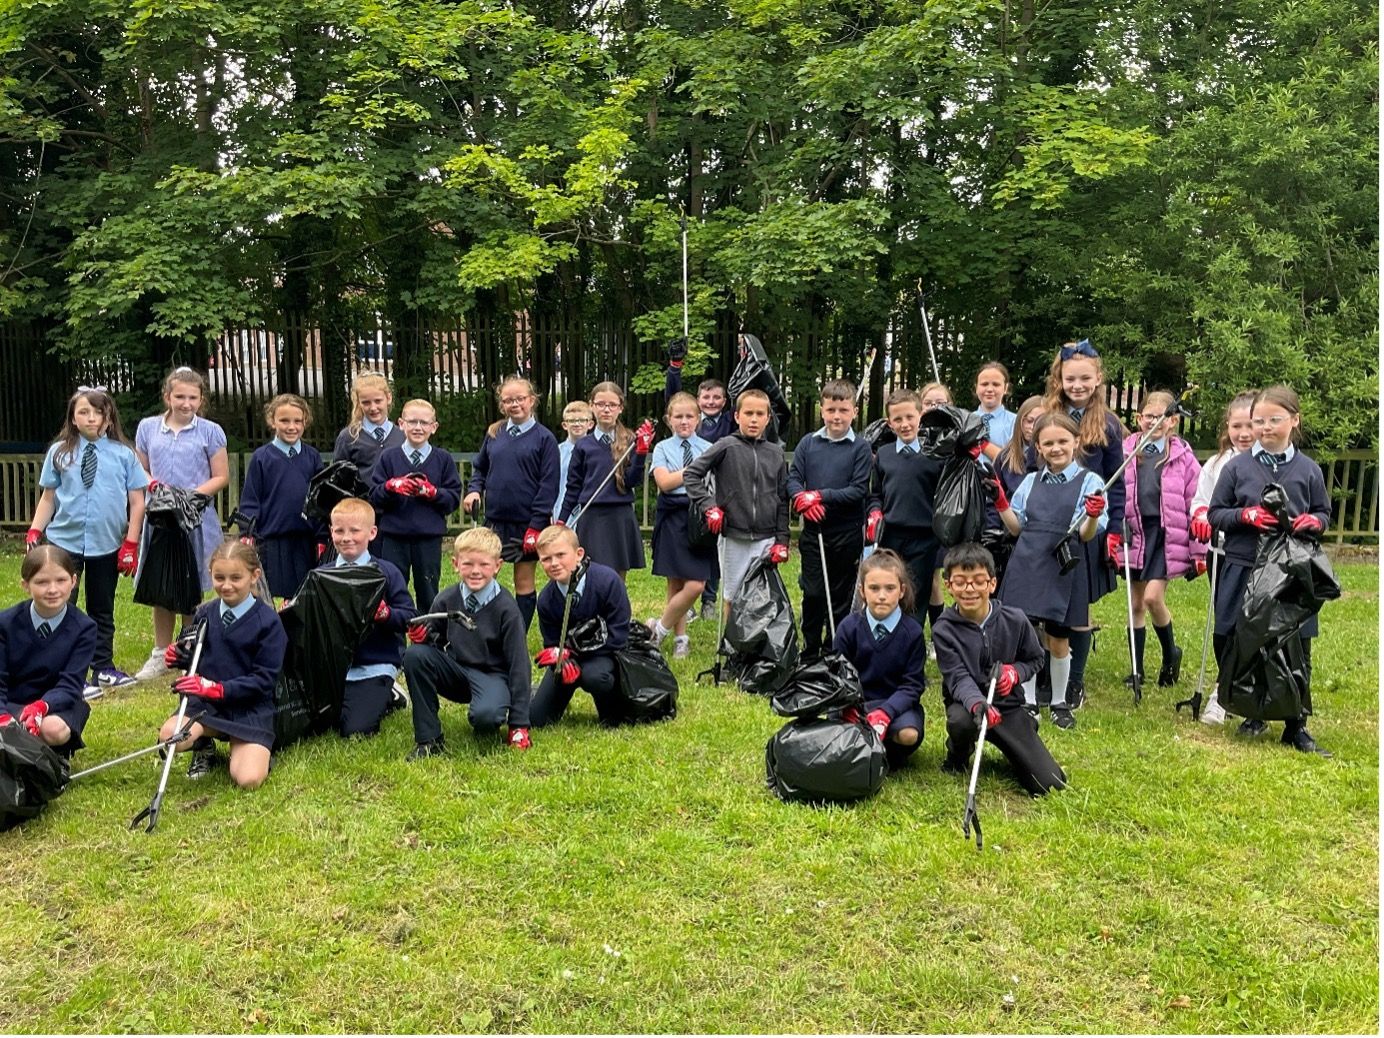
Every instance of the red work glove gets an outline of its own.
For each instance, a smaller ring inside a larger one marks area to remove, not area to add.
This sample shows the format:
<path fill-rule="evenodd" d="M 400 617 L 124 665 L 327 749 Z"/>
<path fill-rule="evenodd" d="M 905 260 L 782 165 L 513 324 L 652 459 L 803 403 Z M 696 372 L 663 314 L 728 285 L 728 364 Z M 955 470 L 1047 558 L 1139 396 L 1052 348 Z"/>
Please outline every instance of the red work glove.
<path fill-rule="evenodd" d="M 866 722 L 875 732 L 882 741 L 892 720 L 887 713 L 881 709 L 877 709 L 870 712 L 866 717 Z"/>
<path fill-rule="evenodd" d="M 30 550 L 39 544 L 43 536 L 43 532 L 36 528 L 30 528 L 27 532 L 25 540 L 26 552 Z"/>
<path fill-rule="evenodd" d="M 1191 536 L 1199 542 L 1208 543 L 1211 539 L 1213 531 L 1208 518 L 1209 510 L 1205 505 L 1196 510 L 1191 519 L 1190 530 Z"/>
<path fill-rule="evenodd" d="M 382 623 L 387 621 L 393 613 L 386 601 L 381 600 L 374 614 L 373 619 L 374 623 Z"/>
<path fill-rule="evenodd" d="M 428 636 L 428 627 L 423 624 L 416 624 L 408 627 L 407 632 L 407 637 L 410 642 L 414 644 L 421 644 L 425 642 Z"/>
<path fill-rule="evenodd" d="M 1087 516 L 1092 518 L 1099 517 L 1102 513 L 1105 507 L 1105 497 L 1101 494 L 1092 494 L 1085 496 L 1083 504 Z"/>
<path fill-rule="evenodd" d="M 1277 518 L 1274 514 L 1259 506 L 1253 506 L 1242 509 L 1240 513 L 1240 520 L 1242 524 L 1264 531 L 1275 529 L 1278 524 Z"/>
<path fill-rule="evenodd" d="M 1002 716 L 998 709 L 992 706 L 987 707 L 985 703 L 977 703 L 972 713 L 978 727 L 980 725 L 982 712 L 986 716 L 989 727 L 996 727 L 1002 723 Z"/>
<path fill-rule="evenodd" d="M 1291 526 L 1291 531 L 1295 536 L 1308 537 L 1320 534 L 1323 530 L 1323 524 L 1312 514 L 1302 514 L 1293 519 Z"/>
<path fill-rule="evenodd" d="M 564 659 L 560 673 L 560 679 L 563 684 L 570 685 L 574 684 L 579 680 L 581 673 L 580 667 L 574 660 L 568 659 Z"/>
<path fill-rule="evenodd" d="M 635 453 L 642 455 L 648 454 L 652 446 L 655 432 L 655 428 L 651 420 L 646 419 L 637 429 L 635 435 Z"/>
<path fill-rule="evenodd" d="M 509 729 L 508 738 L 508 746 L 513 749 L 520 750 L 528 750 L 532 745 L 528 728 L 518 727 Z"/>
<path fill-rule="evenodd" d="M 983 453 L 986 441 L 982 440 L 981 442 L 967 449 L 967 452 L 973 461 L 978 461 Z"/>
<path fill-rule="evenodd" d="M 48 702 L 41 699 L 24 706 L 18 721 L 36 738 L 39 734 L 42 722 L 50 710 Z"/>
<path fill-rule="evenodd" d="M 155 479 L 151 479 L 146 488 L 147 492 L 151 493 L 155 491 L 157 487 L 161 485 L 161 481 Z"/>
<path fill-rule="evenodd" d="M 1107 549 L 1107 555 L 1113 565 L 1117 567 L 1121 566 L 1121 549 L 1124 543 L 1121 534 L 1117 533 L 1111 533 L 1107 535 L 1106 545 Z"/>
<path fill-rule="evenodd" d="M 8 713 L 0 714 L 0 727 L 17 723 L 12 715 Z"/>
<path fill-rule="evenodd" d="M 385 488 L 388 492 L 404 496 L 413 496 L 417 493 L 415 482 L 411 477 L 399 476 L 386 480 Z"/>
<path fill-rule="evenodd" d="M 138 543 L 127 539 L 122 542 L 117 557 L 117 569 L 120 575 L 130 577 L 134 576 L 138 566 Z"/>
<path fill-rule="evenodd" d="M 170 668 L 185 669 L 188 662 L 182 653 L 176 641 L 167 645 L 163 658 L 166 666 Z"/>
<path fill-rule="evenodd" d="M 875 509 L 868 514 L 866 526 L 866 540 L 872 544 L 877 543 L 881 525 L 884 517 L 881 510 Z"/>
<path fill-rule="evenodd" d="M 714 534 L 720 534 L 724 523 L 724 513 L 719 507 L 713 506 L 704 512 L 704 517 L 708 531 Z"/>
<path fill-rule="evenodd" d="M 423 498 L 429 500 L 435 499 L 437 495 L 437 488 L 425 477 L 421 476 L 411 477 L 415 495 Z"/>
<path fill-rule="evenodd" d="M 327 548 L 327 544 L 324 542 L 318 542 L 316 545 L 316 559 L 319 563 L 326 554 Z"/>
<path fill-rule="evenodd" d="M 255 542 L 252 536 L 241 535 L 238 539 L 239 543 L 245 545 L 253 547 Z"/>
<path fill-rule="evenodd" d="M 825 509 L 820 492 L 814 490 L 799 492 L 793 499 L 793 509 L 810 522 L 820 522 L 825 514 Z"/>
<path fill-rule="evenodd" d="M 782 544 L 775 544 L 769 549 L 768 556 L 768 561 L 772 564 L 779 565 L 787 561 L 789 556 L 789 549 L 788 545 Z"/>
<path fill-rule="evenodd" d="M 535 658 L 536 665 L 540 667 L 550 667 L 555 665 L 561 660 L 565 660 L 570 654 L 568 650 L 560 650 L 556 647 L 546 647 Z"/>
<path fill-rule="evenodd" d="M 532 554 L 536 552 L 536 543 L 541 531 L 534 528 L 527 528 L 523 536 L 522 545 L 522 551 L 526 554 Z"/>
<path fill-rule="evenodd" d="M 1011 505 L 1002 481 L 996 474 L 984 482 L 983 488 L 987 495 L 994 505 L 997 512 L 1003 512 L 1010 509 Z"/>
<path fill-rule="evenodd" d="M 1199 577 L 1205 574 L 1208 568 L 1205 558 L 1197 558 L 1194 561 L 1196 575 Z"/>
<path fill-rule="evenodd" d="M 174 689 L 181 693 L 207 699 L 220 700 L 224 698 L 224 689 L 222 684 L 196 675 L 186 675 L 175 682 Z"/>
<path fill-rule="evenodd" d="M 996 684 L 997 693 L 1001 696 L 1008 696 L 1019 683 L 1019 676 L 1016 668 L 1010 664 L 1003 664 Z"/>

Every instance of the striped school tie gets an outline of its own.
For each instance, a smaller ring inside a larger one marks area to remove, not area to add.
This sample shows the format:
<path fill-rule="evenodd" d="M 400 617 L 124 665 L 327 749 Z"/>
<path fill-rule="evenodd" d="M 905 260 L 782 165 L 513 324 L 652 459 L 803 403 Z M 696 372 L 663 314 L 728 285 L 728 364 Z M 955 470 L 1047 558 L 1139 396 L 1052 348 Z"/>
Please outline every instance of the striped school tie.
<path fill-rule="evenodd" d="M 386 437 L 386 433 L 383 427 L 378 427 L 373 432 L 373 436 L 377 443 L 382 444 L 384 443 Z"/>
<path fill-rule="evenodd" d="M 421 451 L 417 450 L 413 450 L 410 455 L 411 463 L 416 467 L 420 465 L 423 457 Z"/>
<path fill-rule="evenodd" d="M 919 452 L 919 447 L 915 444 L 906 444 L 901 448 L 901 453 L 905 455 L 913 455 Z"/>
<path fill-rule="evenodd" d="M 874 637 L 877 642 L 882 641 L 889 633 L 888 628 L 882 623 L 877 623 L 874 628 Z"/>
<path fill-rule="evenodd" d="M 480 607 L 479 597 L 474 593 L 469 593 L 465 599 L 465 606 L 467 611 L 472 614 L 476 613 Z"/>
<path fill-rule="evenodd" d="M 288 459 L 292 459 L 296 457 L 298 453 L 298 449 L 296 447 L 290 446 L 287 452 Z"/>
<path fill-rule="evenodd" d="M 233 612 L 227 611 L 222 615 L 223 627 L 227 629 L 235 623 L 236 617 Z"/>
<path fill-rule="evenodd" d="M 1079 424 L 1083 418 L 1084 411 L 1076 409 L 1069 409 L 1068 414 L 1071 419 Z"/>
<path fill-rule="evenodd" d="M 81 479 L 85 488 L 90 489 L 93 485 L 97 470 L 97 450 L 94 443 L 88 443 L 84 450 L 81 462 L 80 473 Z"/>
<path fill-rule="evenodd" d="M 1153 443 L 1148 443 L 1143 449 L 1143 453 L 1148 456 L 1157 456 L 1160 452 L 1159 448 Z"/>
<path fill-rule="evenodd" d="M 1064 474 L 1047 472 L 1042 474 L 1041 480 L 1044 484 L 1053 485 L 1059 485 L 1066 482 L 1066 478 Z"/>
<path fill-rule="evenodd" d="M 597 437 L 603 445 L 608 446 L 612 443 L 612 438 L 610 434 L 602 433 Z"/>
<path fill-rule="evenodd" d="M 1261 463 L 1267 467 L 1275 468 L 1287 462 L 1287 453 L 1273 453 L 1266 451 L 1262 451 L 1258 456 Z"/>
<path fill-rule="evenodd" d="M 512 438 L 517 438 L 521 433 L 521 429 L 517 426 L 511 426 L 508 429 L 508 435 Z"/>
<path fill-rule="evenodd" d="M 52 634 L 52 626 L 46 621 L 39 624 L 39 625 L 36 629 L 37 636 L 41 639 L 46 639 Z"/>
<path fill-rule="evenodd" d="M 684 468 L 691 464 L 693 460 L 693 453 L 689 440 L 683 440 L 681 444 L 682 456 L 682 463 Z"/>

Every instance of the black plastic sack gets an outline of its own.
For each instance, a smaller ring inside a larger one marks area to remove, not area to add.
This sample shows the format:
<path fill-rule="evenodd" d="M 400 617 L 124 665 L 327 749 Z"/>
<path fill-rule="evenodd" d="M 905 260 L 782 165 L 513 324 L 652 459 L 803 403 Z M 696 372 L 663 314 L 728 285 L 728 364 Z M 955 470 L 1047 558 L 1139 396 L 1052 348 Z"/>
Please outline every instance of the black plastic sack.
<path fill-rule="evenodd" d="M 796 667 L 799 656 L 797 629 L 788 592 L 776 566 L 762 556 L 751 563 L 733 604 L 725 627 L 724 640 L 729 649 L 728 666 L 743 691 L 767 696 L 781 686 Z"/>
<path fill-rule="evenodd" d="M 831 710 L 863 705 L 863 694 L 856 669 L 850 661 L 840 654 L 832 652 L 799 664 L 780 688 L 772 695 L 770 704 L 775 713 L 788 718 L 816 716 Z"/>
<path fill-rule="evenodd" d="M 608 641 L 609 633 L 607 622 L 601 616 L 592 616 L 578 624 L 570 624 L 567 632 L 566 647 L 576 654 L 591 653 L 602 650 Z M 629 624 L 630 638 L 634 636 L 637 621 Z"/>
<path fill-rule="evenodd" d="M 747 389 L 757 389 L 766 393 L 770 402 L 770 422 L 763 437 L 770 442 L 784 442 L 787 437 L 792 415 L 762 344 L 756 336 L 741 332 L 740 339 L 743 355 L 727 383 L 728 406 L 734 409 L 736 398 Z"/>
<path fill-rule="evenodd" d="M 623 722 L 642 723 L 671 719 L 676 716 L 679 687 L 676 679 L 654 641 L 652 635 L 643 624 L 633 623 L 630 628 L 627 646 L 615 653 L 621 718 Z"/>
<path fill-rule="evenodd" d="M 863 436 L 870 445 L 872 451 L 878 451 L 881 447 L 893 444 L 897 439 L 897 435 L 889 424 L 886 418 L 879 418 L 867 425 L 863 432 Z"/>
<path fill-rule="evenodd" d="M 766 784 L 783 801 L 816 803 L 856 801 L 874 795 L 880 789 L 887 770 L 884 745 L 872 728 L 862 722 L 852 723 L 836 719 L 800 718 L 791 721 L 770 738 L 766 746 Z"/>
<path fill-rule="evenodd" d="M 1218 678 L 1218 697 L 1225 710 L 1253 720 L 1289 720 L 1311 713 L 1309 687 L 1310 665 L 1304 656 L 1298 634 L 1303 625 L 1327 602 L 1340 597 L 1341 589 L 1327 557 L 1317 542 L 1299 538 L 1288 532 L 1292 519 L 1282 487 L 1271 483 L 1262 494 L 1263 505 L 1279 518 L 1279 533 L 1259 538 L 1255 566 L 1250 575 L 1228 651 Z"/>
<path fill-rule="evenodd" d="M 69 772 L 68 761 L 17 723 L 0 726 L 0 832 L 37 815 L 48 802 L 60 795 L 67 783 Z"/>
<path fill-rule="evenodd" d="M 356 465 L 348 460 L 337 460 L 328 464 L 314 475 L 310 480 L 302 512 L 303 517 L 308 521 L 329 525 L 331 510 L 341 501 L 348 498 L 368 499 L 370 487 L 361 476 Z"/>
<path fill-rule="evenodd" d="M 984 529 L 986 499 L 983 487 L 983 477 L 979 464 L 966 454 L 950 458 L 944 465 L 935 491 L 933 515 L 933 529 L 938 542 L 945 548 L 962 543 L 979 541 Z"/>
<path fill-rule="evenodd" d="M 982 441 L 985 435 L 985 423 L 977 414 L 949 405 L 939 405 L 923 415 L 919 421 L 918 442 L 921 453 L 932 458 L 945 461 L 962 454 Z"/>
<path fill-rule="evenodd" d="M 145 522 L 149 532 L 135 586 L 133 598 L 136 604 L 160 607 L 181 615 L 194 613 L 202 598 L 201 576 L 193 538 L 200 535 L 201 516 L 213 500 L 208 495 L 160 483 L 149 495 L 145 515 Z"/>
<path fill-rule="evenodd" d="M 336 729 L 339 724 L 347 671 L 385 593 L 386 579 L 376 566 L 326 567 L 310 571 L 292 603 L 279 614 L 289 640 L 283 666 L 275 688 L 275 749 L 283 747 L 303 737 Z"/>

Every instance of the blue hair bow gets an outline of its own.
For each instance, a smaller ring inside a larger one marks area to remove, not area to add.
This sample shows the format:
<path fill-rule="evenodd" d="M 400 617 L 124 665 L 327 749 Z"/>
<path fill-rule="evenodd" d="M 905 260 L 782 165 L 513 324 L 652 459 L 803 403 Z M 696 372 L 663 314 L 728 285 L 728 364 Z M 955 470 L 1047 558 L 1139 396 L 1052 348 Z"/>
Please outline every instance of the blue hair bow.
<path fill-rule="evenodd" d="M 1064 361 L 1069 360 L 1078 355 L 1093 358 L 1098 358 L 1099 354 L 1091 345 L 1089 339 L 1083 339 L 1071 346 L 1063 346 L 1060 351 L 1060 360 Z"/>

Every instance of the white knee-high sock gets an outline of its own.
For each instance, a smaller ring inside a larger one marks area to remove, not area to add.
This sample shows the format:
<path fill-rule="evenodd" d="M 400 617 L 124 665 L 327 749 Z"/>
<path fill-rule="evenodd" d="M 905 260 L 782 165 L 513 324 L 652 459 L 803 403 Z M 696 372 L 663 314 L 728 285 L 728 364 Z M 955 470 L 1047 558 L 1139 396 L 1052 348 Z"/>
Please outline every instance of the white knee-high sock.
<path fill-rule="evenodd" d="M 1052 685 L 1051 707 L 1061 707 L 1066 705 L 1066 695 L 1071 666 L 1071 657 L 1059 658 L 1054 655 L 1050 660 L 1050 673 Z"/>

